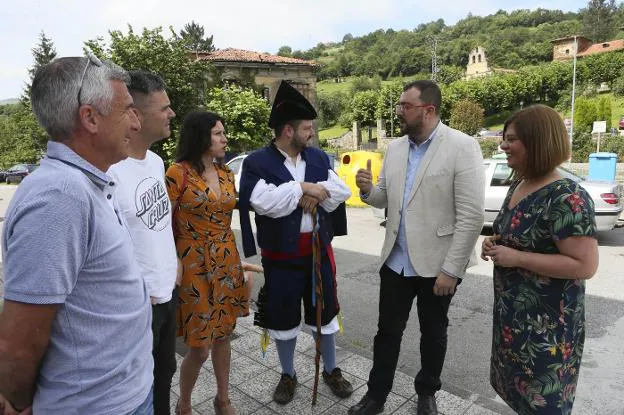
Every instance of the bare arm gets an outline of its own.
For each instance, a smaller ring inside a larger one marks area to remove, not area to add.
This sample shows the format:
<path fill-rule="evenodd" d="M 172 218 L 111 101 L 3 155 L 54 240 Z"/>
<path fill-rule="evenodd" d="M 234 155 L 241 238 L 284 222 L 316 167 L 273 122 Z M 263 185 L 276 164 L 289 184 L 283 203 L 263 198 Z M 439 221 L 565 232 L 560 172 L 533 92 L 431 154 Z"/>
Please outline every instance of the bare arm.
<path fill-rule="evenodd" d="M 48 347 L 52 324 L 58 310 L 59 304 L 36 305 L 6 300 L 3 311 L 0 317 L 0 395 L 7 399 L 16 410 L 20 411 L 30 406 L 33 399 L 39 367 Z"/>

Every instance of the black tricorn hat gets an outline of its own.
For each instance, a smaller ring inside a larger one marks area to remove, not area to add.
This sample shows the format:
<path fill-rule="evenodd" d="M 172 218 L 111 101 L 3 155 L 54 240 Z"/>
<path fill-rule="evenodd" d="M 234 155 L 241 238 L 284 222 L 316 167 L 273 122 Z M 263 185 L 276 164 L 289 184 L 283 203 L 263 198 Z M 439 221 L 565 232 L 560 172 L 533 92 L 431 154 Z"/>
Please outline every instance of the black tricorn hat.
<path fill-rule="evenodd" d="M 269 128 L 275 128 L 289 121 L 296 120 L 314 120 L 317 116 L 317 112 L 307 99 L 298 91 L 286 81 L 281 81 L 280 85 L 276 94 L 273 104 L 268 124 Z"/>

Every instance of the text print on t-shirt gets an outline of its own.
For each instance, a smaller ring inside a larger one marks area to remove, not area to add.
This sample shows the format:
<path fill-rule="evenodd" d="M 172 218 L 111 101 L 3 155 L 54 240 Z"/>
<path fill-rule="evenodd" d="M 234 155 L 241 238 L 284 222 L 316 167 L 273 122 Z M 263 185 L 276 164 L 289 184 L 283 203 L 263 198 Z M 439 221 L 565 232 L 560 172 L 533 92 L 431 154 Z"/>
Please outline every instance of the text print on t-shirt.
<path fill-rule="evenodd" d="M 167 192 L 161 182 L 152 177 L 147 177 L 138 184 L 135 194 L 135 202 L 137 211 L 136 216 L 140 218 L 143 223 L 150 229 L 157 231 L 164 229 L 168 225 L 169 221 L 170 203 Z"/>

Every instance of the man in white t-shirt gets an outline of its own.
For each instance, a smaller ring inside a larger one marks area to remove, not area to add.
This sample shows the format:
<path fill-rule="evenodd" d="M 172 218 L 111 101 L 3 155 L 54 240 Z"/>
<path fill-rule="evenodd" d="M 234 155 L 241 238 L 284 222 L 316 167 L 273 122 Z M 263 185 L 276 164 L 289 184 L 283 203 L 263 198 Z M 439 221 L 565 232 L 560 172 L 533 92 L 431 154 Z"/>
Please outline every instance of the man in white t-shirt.
<path fill-rule="evenodd" d="M 172 230 L 171 207 L 164 180 L 165 174 L 163 160 L 148 148 L 154 143 L 170 136 L 170 120 L 175 116 L 165 89 L 165 83 L 158 75 L 144 71 L 131 71 L 128 89 L 134 100 L 136 114 L 141 123 L 141 129 L 131 135 L 129 157 L 111 167 L 108 173 L 118 185 L 117 193 L 120 207 L 129 229 L 134 248 L 134 254 L 149 293 L 152 305 L 153 356 L 154 360 L 154 415 L 170 414 L 170 389 L 173 375 L 176 369 L 175 351 L 177 294 L 175 290 L 177 269 L 177 258 Z"/>

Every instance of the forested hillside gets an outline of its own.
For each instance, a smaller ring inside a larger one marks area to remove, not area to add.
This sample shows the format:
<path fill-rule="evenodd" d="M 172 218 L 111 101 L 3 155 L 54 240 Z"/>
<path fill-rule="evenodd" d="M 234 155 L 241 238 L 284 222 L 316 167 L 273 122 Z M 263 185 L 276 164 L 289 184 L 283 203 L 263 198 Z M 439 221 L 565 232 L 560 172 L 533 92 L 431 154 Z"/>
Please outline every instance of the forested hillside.
<path fill-rule="evenodd" d="M 624 37 L 624 4 L 617 4 L 613 1 L 591 0 L 586 7 L 576 12 L 543 9 L 531 10 L 502 11 L 483 17 L 470 15 L 453 25 L 446 25 L 443 19 L 421 24 L 410 30 L 380 29 L 359 38 L 347 33 L 340 42 L 321 43 L 307 51 L 293 51 L 287 45 L 281 48 L 277 54 L 315 60 L 322 64 L 318 79 L 340 78 L 353 75 L 378 76 L 384 79 L 430 72 L 433 41 L 437 43 L 437 62 L 442 71 L 455 71 L 447 67 L 465 68 L 470 50 L 479 44 L 487 49 L 489 62 L 492 66 L 514 69 L 552 60 L 552 40 L 574 34 L 581 34 L 596 42 Z"/>

